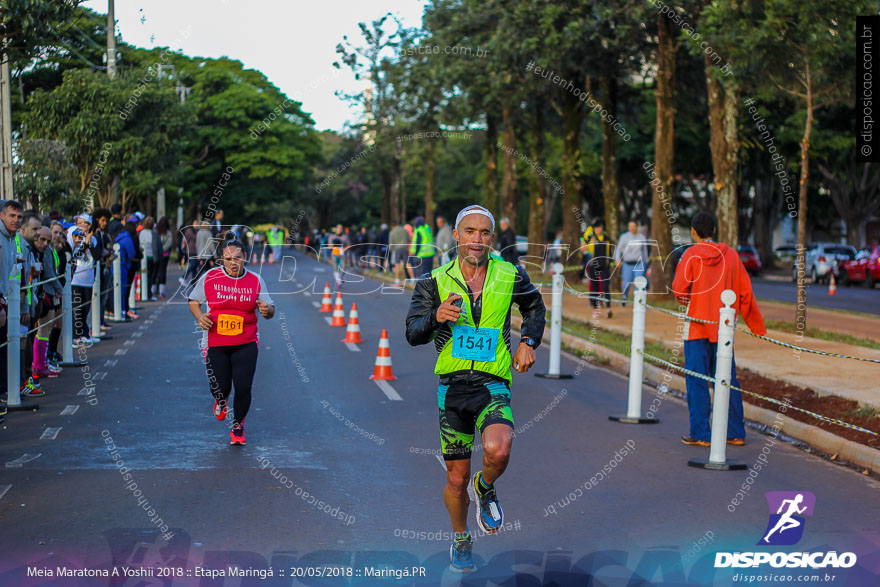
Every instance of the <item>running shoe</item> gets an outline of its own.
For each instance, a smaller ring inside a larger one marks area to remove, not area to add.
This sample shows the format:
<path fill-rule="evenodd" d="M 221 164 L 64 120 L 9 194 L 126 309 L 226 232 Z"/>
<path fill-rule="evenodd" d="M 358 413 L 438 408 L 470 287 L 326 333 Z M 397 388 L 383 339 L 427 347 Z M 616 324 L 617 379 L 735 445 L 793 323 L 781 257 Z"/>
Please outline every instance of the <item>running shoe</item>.
<path fill-rule="evenodd" d="M 20 387 L 20 396 L 25 397 L 38 397 L 43 396 L 47 393 L 41 389 L 38 379 L 36 381 L 32 375 L 23 386 Z"/>
<path fill-rule="evenodd" d="M 222 405 L 215 398 L 214 407 L 214 414 L 217 419 L 221 421 L 225 419 L 227 414 L 227 406 L 225 400 Z"/>
<path fill-rule="evenodd" d="M 710 446 L 710 442 L 701 440 L 695 439 L 687 435 L 681 437 L 681 442 L 686 445 L 692 445 L 706 447 Z"/>
<path fill-rule="evenodd" d="M 37 376 L 42 377 L 51 378 L 55 378 L 59 377 L 59 373 L 50 369 L 46 368 L 47 369 L 34 369 L 33 371 Z"/>
<path fill-rule="evenodd" d="M 727 444 L 735 446 L 742 446 L 746 443 L 745 442 L 744 438 L 735 438 L 731 439 L 727 439 Z"/>
<path fill-rule="evenodd" d="M 461 573 L 473 571 L 475 567 L 472 556 L 472 550 L 473 542 L 472 538 L 469 534 L 465 540 L 454 540 L 450 548 L 450 558 L 451 556 L 450 571 Z"/>
<path fill-rule="evenodd" d="M 477 504 L 477 521 L 480 527 L 488 534 L 495 533 L 500 529 L 503 522 L 503 513 L 498 501 L 494 485 L 487 490 L 481 489 L 480 484 L 482 477 L 482 471 L 478 471 L 474 475 L 472 482 L 473 489 Z"/>
<path fill-rule="evenodd" d="M 246 441 L 244 436 L 243 425 L 234 425 L 230 433 L 230 445 L 245 445 Z"/>
<path fill-rule="evenodd" d="M 126 314 L 127 317 L 133 319 L 131 320 L 135 320 L 139 318 L 138 314 L 131 310 L 129 310 Z"/>

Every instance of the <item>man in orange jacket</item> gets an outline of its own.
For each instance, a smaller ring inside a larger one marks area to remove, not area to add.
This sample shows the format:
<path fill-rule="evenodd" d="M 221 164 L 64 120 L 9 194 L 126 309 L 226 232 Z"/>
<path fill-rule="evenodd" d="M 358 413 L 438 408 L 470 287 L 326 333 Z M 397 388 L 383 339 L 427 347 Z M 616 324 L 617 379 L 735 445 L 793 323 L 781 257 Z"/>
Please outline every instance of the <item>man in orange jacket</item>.
<path fill-rule="evenodd" d="M 672 287 L 673 293 L 682 304 L 687 304 L 687 316 L 718 323 L 722 290 L 731 289 L 738 295 L 733 306 L 754 334 L 766 335 L 766 328 L 753 294 L 749 276 L 736 251 L 723 243 L 716 243 L 712 240 L 716 230 L 716 218 L 708 211 L 699 211 L 691 222 L 691 235 L 695 245 L 686 250 L 678 265 Z M 711 377 L 715 376 L 718 335 L 718 325 L 687 321 L 683 332 L 684 344 L 685 368 Z M 685 445 L 710 446 L 710 400 L 708 382 L 692 376 L 686 376 L 687 399 L 690 417 L 690 434 L 681 438 Z M 741 392 L 731 388 L 730 393 L 727 438 L 728 445 L 744 445 L 745 431 Z M 732 365 L 731 386 L 739 387 L 734 360 Z"/>

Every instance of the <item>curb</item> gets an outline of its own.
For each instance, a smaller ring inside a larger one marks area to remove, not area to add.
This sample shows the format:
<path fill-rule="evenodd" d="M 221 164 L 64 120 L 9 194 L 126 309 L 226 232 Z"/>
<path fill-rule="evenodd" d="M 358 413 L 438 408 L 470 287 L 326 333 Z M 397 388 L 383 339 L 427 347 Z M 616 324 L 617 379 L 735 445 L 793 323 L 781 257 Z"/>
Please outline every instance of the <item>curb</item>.
<path fill-rule="evenodd" d="M 744 401 L 743 406 L 745 419 L 770 428 L 781 422 L 780 433 L 800 441 L 812 447 L 851 463 L 880 474 L 880 450 L 875 449 L 838 436 L 816 426 L 799 421 L 779 412 L 759 407 Z M 622 354 L 579 337 L 562 332 L 562 342 L 570 347 L 582 350 L 589 350 L 609 362 L 611 369 L 628 376 L 630 358 Z M 663 380 L 667 387 L 686 395 L 685 378 L 680 375 L 667 373 L 665 369 L 646 362 L 644 364 L 644 375 L 643 384 L 655 386 Z M 511 326 L 520 327 L 521 317 L 511 316 Z M 545 329 L 545 333 L 549 336 L 549 329 Z"/>

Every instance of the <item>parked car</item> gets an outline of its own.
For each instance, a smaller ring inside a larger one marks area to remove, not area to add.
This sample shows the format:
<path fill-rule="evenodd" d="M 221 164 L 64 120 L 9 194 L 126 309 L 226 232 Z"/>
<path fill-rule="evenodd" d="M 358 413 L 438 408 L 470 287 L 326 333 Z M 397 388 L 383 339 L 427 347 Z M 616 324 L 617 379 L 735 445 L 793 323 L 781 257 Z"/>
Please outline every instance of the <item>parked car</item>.
<path fill-rule="evenodd" d="M 746 244 L 744 245 L 737 245 L 737 251 L 742 262 L 746 269 L 750 274 L 759 275 L 762 270 L 759 254 L 754 246 Z"/>
<path fill-rule="evenodd" d="M 778 246 L 774 250 L 774 255 L 777 260 L 782 261 L 794 261 L 797 254 L 797 246 L 793 244 L 787 244 Z"/>
<path fill-rule="evenodd" d="M 865 283 L 868 288 L 873 288 L 875 283 L 880 282 L 880 245 L 872 245 L 862 249 L 855 255 L 854 259 L 842 261 L 839 265 L 839 271 L 841 284 L 849 286 L 852 283 Z"/>
<path fill-rule="evenodd" d="M 522 255 L 526 255 L 528 252 L 528 239 L 526 236 L 516 235 L 516 244 L 515 249 L 518 254 Z"/>
<path fill-rule="evenodd" d="M 828 282 L 832 273 L 838 278 L 837 270 L 840 262 L 854 259 L 856 252 L 855 248 L 849 245 L 834 243 L 821 242 L 812 244 L 807 247 L 805 258 L 805 271 L 813 283 Z M 792 281 L 796 281 L 798 271 L 796 259 L 792 267 Z"/>

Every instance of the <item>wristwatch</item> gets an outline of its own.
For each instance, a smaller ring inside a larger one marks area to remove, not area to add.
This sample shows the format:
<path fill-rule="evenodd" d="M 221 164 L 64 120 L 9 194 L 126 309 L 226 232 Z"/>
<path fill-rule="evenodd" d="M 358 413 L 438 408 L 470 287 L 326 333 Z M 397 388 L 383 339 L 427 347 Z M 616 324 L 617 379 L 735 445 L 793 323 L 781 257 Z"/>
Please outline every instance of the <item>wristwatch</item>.
<path fill-rule="evenodd" d="M 528 336 L 524 336 L 526 337 L 522 337 L 520 342 L 523 343 L 527 344 L 529 346 L 534 349 L 537 347 L 537 343 L 534 340 L 534 339 Z"/>

